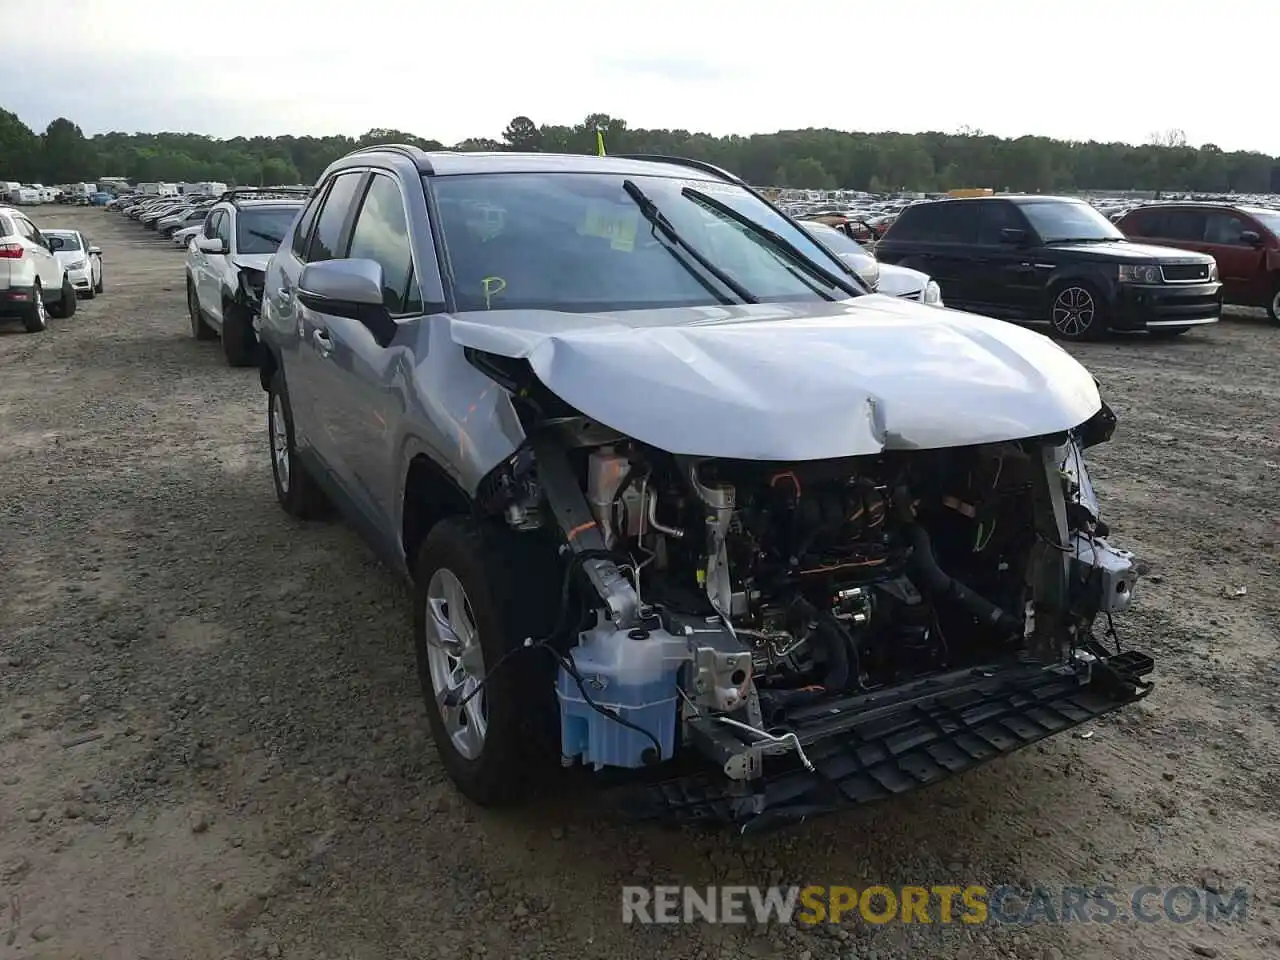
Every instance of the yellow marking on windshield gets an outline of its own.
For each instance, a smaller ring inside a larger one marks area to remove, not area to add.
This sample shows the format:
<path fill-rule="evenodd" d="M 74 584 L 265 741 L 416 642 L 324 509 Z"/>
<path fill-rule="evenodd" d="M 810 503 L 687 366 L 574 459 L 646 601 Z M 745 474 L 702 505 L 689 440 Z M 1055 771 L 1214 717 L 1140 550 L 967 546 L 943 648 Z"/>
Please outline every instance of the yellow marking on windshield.
<path fill-rule="evenodd" d="M 507 283 L 504 278 L 497 276 L 491 276 L 483 279 L 482 283 L 484 292 L 486 309 L 491 309 L 491 302 L 493 297 L 506 289 Z"/>

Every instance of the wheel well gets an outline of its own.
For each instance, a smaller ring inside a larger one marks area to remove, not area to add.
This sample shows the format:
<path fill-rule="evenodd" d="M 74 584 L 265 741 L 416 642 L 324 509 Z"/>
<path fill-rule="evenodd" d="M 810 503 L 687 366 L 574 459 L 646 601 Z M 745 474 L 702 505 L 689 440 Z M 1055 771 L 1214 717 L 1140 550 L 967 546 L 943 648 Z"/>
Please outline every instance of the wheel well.
<path fill-rule="evenodd" d="M 406 478 L 402 508 L 402 541 L 407 565 L 410 571 L 414 571 L 418 551 L 432 526 L 444 517 L 470 513 L 472 509 L 471 501 L 450 477 L 428 456 L 419 453 L 411 462 Z"/>

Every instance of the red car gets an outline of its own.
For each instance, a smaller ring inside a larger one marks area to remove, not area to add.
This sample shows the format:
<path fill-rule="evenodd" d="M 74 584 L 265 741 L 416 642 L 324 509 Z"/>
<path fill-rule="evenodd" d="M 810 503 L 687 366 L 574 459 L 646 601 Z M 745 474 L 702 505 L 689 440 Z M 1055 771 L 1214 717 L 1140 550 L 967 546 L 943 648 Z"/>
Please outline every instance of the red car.
<path fill-rule="evenodd" d="M 1128 238 L 1211 254 L 1217 261 L 1225 302 L 1249 306 L 1266 306 L 1271 321 L 1280 325 L 1280 210 L 1253 206 L 1216 203 L 1160 203 L 1137 208 L 1128 212 L 1116 224 Z"/>

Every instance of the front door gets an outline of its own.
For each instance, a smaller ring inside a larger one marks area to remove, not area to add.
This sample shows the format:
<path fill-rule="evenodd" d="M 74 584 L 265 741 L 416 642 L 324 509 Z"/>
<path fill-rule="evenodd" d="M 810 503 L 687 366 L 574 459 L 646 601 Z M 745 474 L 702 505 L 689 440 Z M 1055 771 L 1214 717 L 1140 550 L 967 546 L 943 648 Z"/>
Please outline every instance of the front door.
<path fill-rule="evenodd" d="M 1247 221 L 1241 216 L 1229 210 L 1207 212 L 1203 251 L 1213 255 L 1217 263 L 1225 301 L 1236 303 L 1257 303 L 1256 280 L 1264 274 L 1264 250 L 1242 239 L 1242 232 L 1249 230 L 1257 231 L 1257 226 Z"/>

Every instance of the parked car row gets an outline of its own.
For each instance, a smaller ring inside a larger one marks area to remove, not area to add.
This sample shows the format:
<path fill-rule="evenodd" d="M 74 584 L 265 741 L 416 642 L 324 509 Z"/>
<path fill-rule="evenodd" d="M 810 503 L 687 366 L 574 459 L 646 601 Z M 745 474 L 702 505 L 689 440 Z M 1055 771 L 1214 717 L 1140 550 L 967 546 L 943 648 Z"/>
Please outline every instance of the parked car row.
<path fill-rule="evenodd" d="M 76 313 L 78 298 L 92 299 L 104 292 L 102 251 L 78 230 L 62 229 L 41 229 L 20 209 L 0 206 L 0 319 L 20 319 L 29 333 L 46 330 L 49 318 L 69 318 Z"/>

